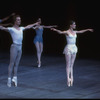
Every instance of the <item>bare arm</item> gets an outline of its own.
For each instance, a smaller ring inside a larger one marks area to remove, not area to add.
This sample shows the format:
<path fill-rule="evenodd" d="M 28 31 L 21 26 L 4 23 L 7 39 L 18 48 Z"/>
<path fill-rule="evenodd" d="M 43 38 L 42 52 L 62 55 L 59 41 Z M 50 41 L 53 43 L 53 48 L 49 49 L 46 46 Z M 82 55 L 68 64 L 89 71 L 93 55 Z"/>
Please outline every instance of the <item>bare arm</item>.
<path fill-rule="evenodd" d="M 87 31 L 93 32 L 93 29 L 86 29 L 84 30 L 76 31 L 76 33 L 83 33 Z"/>
<path fill-rule="evenodd" d="M 15 15 L 15 13 L 12 13 L 12 14 L 2 19 L 1 18 L 2 22 L 3 22 L 9 19 L 10 17 Z"/>
<path fill-rule="evenodd" d="M 67 34 L 67 31 L 61 31 L 57 29 L 53 28 L 50 29 L 54 31 L 55 31 L 60 34 Z"/>
<path fill-rule="evenodd" d="M 1 26 L 0 25 L 0 30 L 5 30 L 3 31 L 9 32 L 8 28 Z"/>
<path fill-rule="evenodd" d="M 57 25 L 54 25 L 50 26 L 42 26 L 45 28 L 52 28 L 57 27 Z"/>
<path fill-rule="evenodd" d="M 38 25 L 38 22 L 36 22 L 36 23 L 25 26 L 25 29 L 29 29 L 35 26 L 36 25 Z"/>

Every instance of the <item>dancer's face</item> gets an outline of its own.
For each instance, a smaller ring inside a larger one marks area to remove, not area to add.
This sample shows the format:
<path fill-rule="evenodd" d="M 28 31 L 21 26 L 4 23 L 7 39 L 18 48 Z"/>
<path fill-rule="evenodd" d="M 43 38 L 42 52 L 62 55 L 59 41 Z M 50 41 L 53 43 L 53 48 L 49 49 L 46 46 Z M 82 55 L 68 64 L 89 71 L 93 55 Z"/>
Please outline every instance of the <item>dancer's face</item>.
<path fill-rule="evenodd" d="M 21 18 L 20 17 L 16 17 L 15 23 L 16 25 L 20 25 L 21 23 Z"/>
<path fill-rule="evenodd" d="M 41 23 L 41 19 L 39 17 L 38 21 L 40 25 Z"/>
<path fill-rule="evenodd" d="M 76 23 L 75 22 L 71 25 L 69 26 L 73 29 L 76 29 Z"/>

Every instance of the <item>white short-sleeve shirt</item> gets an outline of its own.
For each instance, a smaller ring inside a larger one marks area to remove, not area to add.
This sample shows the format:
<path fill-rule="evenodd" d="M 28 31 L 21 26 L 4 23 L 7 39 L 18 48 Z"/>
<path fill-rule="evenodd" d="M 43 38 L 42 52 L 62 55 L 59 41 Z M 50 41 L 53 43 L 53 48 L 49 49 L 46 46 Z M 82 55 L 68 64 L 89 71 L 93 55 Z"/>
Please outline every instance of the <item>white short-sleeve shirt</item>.
<path fill-rule="evenodd" d="M 22 44 L 23 36 L 23 31 L 25 28 L 24 27 L 20 27 L 20 30 L 15 29 L 17 28 L 12 27 L 8 27 L 8 29 L 13 41 L 13 43 L 21 45 Z"/>

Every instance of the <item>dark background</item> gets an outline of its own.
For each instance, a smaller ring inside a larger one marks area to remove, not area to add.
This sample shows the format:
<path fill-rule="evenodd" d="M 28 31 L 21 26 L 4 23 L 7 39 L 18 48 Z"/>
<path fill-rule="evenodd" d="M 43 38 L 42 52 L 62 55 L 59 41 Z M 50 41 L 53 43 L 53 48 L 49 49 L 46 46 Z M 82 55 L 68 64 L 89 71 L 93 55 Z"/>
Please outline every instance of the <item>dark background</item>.
<path fill-rule="evenodd" d="M 67 30 L 68 28 L 68 21 L 71 20 L 75 20 L 76 22 L 77 28 L 75 29 L 79 30 L 89 28 L 93 28 L 94 30 L 94 32 L 93 33 L 89 32 L 86 32 L 82 34 L 78 34 L 77 40 L 78 52 L 78 57 L 83 58 L 100 58 L 100 42 L 99 21 L 100 17 L 99 15 L 100 9 L 99 0 L 2 0 L 4 1 L 0 1 L 0 19 L 1 19 L 9 15 L 14 12 L 20 14 L 22 18 L 22 26 L 25 26 L 29 24 L 35 23 L 39 17 L 41 17 L 43 26 L 44 25 L 58 25 L 58 29 L 63 30 Z M 66 40 L 64 35 L 59 35 L 58 33 L 54 32 L 49 29 L 44 29 L 43 39 L 44 41 L 44 49 L 43 54 L 62 55 L 63 50 L 65 45 L 66 45 Z M 24 31 L 23 46 L 23 54 L 36 54 L 35 44 L 34 46 L 33 41 L 35 35 L 35 31 L 31 29 L 29 30 Z M 5 32 L 0 30 L 0 52 L 9 52 L 10 46 L 12 42 L 12 40 L 9 33 Z M 9 19 L 9 20 L 4 23 L 12 22 L 11 21 L 11 19 Z"/>

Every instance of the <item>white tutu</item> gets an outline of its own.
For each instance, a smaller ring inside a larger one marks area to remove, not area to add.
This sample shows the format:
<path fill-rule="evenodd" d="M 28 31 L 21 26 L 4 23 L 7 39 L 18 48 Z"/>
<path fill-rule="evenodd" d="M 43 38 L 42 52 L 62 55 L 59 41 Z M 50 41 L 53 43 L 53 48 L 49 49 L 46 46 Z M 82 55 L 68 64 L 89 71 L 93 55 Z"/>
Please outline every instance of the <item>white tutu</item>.
<path fill-rule="evenodd" d="M 68 54 L 66 55 L 71 54 L 76 54 L 78 51 L 78 49 L 76 45 L 74 44 L 70 44 L 66 45 L 64 49 L 63 54 Z"/>

